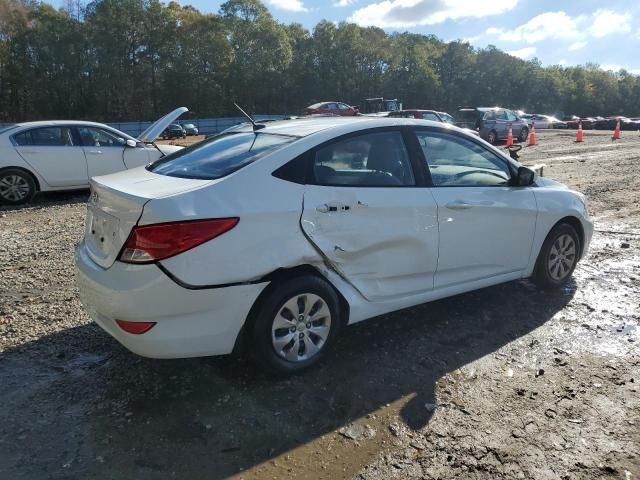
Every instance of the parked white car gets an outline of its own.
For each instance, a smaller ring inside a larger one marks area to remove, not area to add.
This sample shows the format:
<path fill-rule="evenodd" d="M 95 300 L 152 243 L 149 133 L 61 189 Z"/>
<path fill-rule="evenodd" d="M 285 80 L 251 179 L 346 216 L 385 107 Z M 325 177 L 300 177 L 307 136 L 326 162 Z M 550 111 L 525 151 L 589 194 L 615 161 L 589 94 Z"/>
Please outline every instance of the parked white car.
<path fill-rule="evenodd" d="M 155 122 L 136 139 L 105 124 L 80 121 L 44 121 L 20 123 L 0 129 L 0 202 L 15 205 L 29 202 L 38 191 L 72 190 L 89 187 L 89 178 L 141 166 L 182 148 L 178 146 L 152 144 L 162 131 L 179 116 L 189 110 L 185 107 L 180 107 Z"/>
<path fill-rule="evenodd" d="M 264 367 L 279 373 L 295 372 L 316 363 L 334 341 L 342 326 L 417 304 L 508 281 L 531 277 L 544 287 L 559 286 L 568 281 L 579 259 L 585 255 L 593 232 L 583 196 L 558 183 L 536 175 L 478 137 L 456 127 L 423 120 L 379 118 L 318 118 L 269 123 L 254 131 L 250 126 L 217 136 L 163 158 L 146 167 L 92 179 L 85 237 L 77 249 L 75 261 L 81 297 L 93 320 L 130 350 L 146 357 L 167 358 L 227 354 L 242 346 Z"/>
<path fill-rule="evenodd" d="M 524 114 L 520 117 L 526 120 L 530 128 L 534 123 L 536 129 L 564 129 L 568 128 L 567 124 L 553 116 L 537 114 Z"/>

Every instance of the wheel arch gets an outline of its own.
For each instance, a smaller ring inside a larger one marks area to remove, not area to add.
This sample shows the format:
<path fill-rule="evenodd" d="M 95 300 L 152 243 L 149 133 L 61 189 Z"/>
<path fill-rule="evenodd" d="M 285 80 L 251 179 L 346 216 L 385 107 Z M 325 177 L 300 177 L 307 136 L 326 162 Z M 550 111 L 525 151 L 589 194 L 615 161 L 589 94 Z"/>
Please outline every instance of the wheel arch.
<path fill-rule="evenodd" d="M 577 233 L 580 241 L 580 249 L 578 258 L 582 258 L 582 255 L 584 251 L 585 235 L 584 228 L 581 221 L 577 217 L 569 215 L 562 218 L 555 223 L 551 228 L 547 234 L 546 239 L 551 231 L 557 226 L 561 224 L 565 223 L 573 227 Z"/>
<path fill-rule="evenodd" d="M 321 279 L 326 282 L 335 292 L 339 301 L 341 324 L 344 326 L 348 324 L 350 312 L 350 307 L 348 302 L 344 296 L 336 286 L 324 275 L 320 271 L 317 267 L 309 264 L 303 264 L 294 267 L 286 268 L 279 268 L 261 278 L 261 281 L 268 281 L 269 285 L 263 290 L 253 304 L 237 337 L 233 350 L 234 354 L 241 354 L 246 351 L 248 334 L 251 330 L 251 326 L 256 317 L 256 312 L 261 308 L 264 301 L 277 285 L 285 281 L 304 276 L 313 276 Z"/>
<path fill-rule="evenodd" d="M 36 192 L 40 192 L 41 190 L 40 182 L 37 176 L 31 171 L 30 170 L 20 166 L 7 166 L 3 167 L 0 167 L 0 173 L 1 173 L 7 170 L 19 170 L 29 175 L 32 180 L 33 180 L 36 187 Z"/>

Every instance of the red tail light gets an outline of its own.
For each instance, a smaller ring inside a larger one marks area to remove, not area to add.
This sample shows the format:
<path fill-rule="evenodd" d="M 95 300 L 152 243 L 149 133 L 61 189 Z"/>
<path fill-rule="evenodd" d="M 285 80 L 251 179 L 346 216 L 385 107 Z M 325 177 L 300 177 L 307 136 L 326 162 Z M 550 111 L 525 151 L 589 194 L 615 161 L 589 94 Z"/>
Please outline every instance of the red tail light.
<path fill-rule="evenodd" d="M 212 239 L 230 230 L 239 222 L 239 218 L 209 219 L 166 223 L 134 227 L 129 236 L 123 248 L 120 258 L 122 262 L 139 264 L 150 263 L 171 257 L 195 247 Z"/>
<path fill-rule="evenodd" d="M 115 320 L 121 329 L 128 333 L 133 334 L 141 334 L 145 333 L 155 326 L 157 322 L 135 322 L 119 320 Z"/>

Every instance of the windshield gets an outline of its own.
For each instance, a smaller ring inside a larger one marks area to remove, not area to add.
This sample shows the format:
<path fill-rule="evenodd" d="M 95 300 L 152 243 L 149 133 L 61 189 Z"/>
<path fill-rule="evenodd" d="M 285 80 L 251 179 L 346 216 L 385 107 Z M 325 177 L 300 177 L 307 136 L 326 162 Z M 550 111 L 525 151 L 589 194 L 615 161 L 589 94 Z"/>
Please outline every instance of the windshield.
<path fill-rule="evenodd" d="M 245 133 L 232 133 L 222 134 L 200 142 L 162 158 L 147 167 L 149 171 L 159 174 L 176 177 L 198 179 L 214 179 L 221 178 L 295 141 L 298 137 L 263 133 L 247 132 Z"/>
<path fill-rule="evenodd" d="M 440 112 L 439 114 L 442 119 L 445 123 L 454 124 L 455 120 L 455 118 L 451 115 L 447 113 L 443 112 Z"/>
<path fill-rule="evenodd" d="M 183 124 L 183 127 L 186 128 L 194 128 L 195 126 L 194 124 L 186 123 L 188 124 Z"/>

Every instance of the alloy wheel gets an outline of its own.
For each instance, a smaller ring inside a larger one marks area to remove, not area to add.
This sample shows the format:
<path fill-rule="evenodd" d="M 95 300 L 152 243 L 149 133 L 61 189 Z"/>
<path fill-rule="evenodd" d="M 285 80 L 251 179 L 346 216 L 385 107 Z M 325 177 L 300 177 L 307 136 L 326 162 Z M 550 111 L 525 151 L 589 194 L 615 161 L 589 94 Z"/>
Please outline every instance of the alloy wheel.
<path fill-rule="evenodd" d="M 18 202 L 26 198 L 29 194 L 30 186 L 27 180 L 22 176 L 14 174 L 10 174 L 0 178 L 0 197 L 11 202 Z"/>
<path fill-rule="evenodd" d="M 565 279 L 572 270 L 577 260 L 575 240 L 568 234 L 561 234 L 554 242 L 550 250 L 547 265 L 549 275 L 553 280 L 560 281 Z"/>
<path fill-rule="evenodd" d="M 331 313 L 326 301 L 316 294 L 302 293 L 295 296 L 286 301 L 278 311 L 272 323 L 272 345 L 276 353 L 281 357 L 290 362 L 300 362 L 305 361 L 317 355 L 323 348 L 328 339 L 331 327 Z"/>

